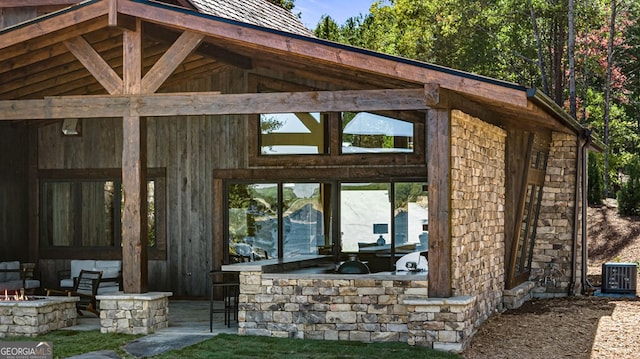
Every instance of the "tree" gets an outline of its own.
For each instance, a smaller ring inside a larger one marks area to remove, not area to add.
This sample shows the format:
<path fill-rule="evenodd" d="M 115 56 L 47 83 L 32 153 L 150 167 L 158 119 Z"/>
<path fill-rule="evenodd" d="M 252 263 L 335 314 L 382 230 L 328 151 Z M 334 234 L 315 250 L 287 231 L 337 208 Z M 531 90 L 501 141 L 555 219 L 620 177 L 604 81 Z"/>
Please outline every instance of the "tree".
<path fill-rule="evenodd" d="M 266 0 L 285 9 L 290 11 L 294 8 L 295 4 L 294 5 L 295 0 Z"/>
<path fill-rule="evenodd" d="M 605 101 L 604 124 L 604 142 L 607 147 L 605 150 L 605 173 L 609 173 L 609 121 L 611 98 L 611 81 L 613 62 L 613 43 L 615 34 L 616 8 L 617 0 L 611 0 L 611 8 L 609 38 L 607 49 L 607 72 L 605 84 Z M 608 196 L 609 190 L 609 180 L 608 176 L 605 176 L 604 189 L 605 196 Z"/>
<path fill-rule="evenodd" d="M 617 194 L 618 204 L 618 210 L 621 215 L 640 215 L 640 157 L 636 156 L 629 166 L 628 175 L 626 181 L 622 184 L 621 189 Z"/>
<path fill-rule="evenodd" d="M 602 169 L 598 160 L 599 154 L 589 152 L 588 165 L 588 185 L 587 196 L 588 204 L 593 205 L 598 205 L 602 204 L 603 194 L 603 173 Z"/>

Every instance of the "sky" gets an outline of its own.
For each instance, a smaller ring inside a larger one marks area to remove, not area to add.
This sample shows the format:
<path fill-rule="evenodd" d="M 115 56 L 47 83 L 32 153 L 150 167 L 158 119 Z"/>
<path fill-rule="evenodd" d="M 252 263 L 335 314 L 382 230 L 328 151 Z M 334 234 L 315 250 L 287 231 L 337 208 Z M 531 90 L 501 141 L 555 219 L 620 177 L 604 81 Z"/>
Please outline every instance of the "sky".
<path fill-rule="evenodd" d="M 341 25 L 350 17 L 358 16 L 360 14 L 367 14 L 371 5 L 375 0 L 295 0 L 293 12 L 295 14 L 301 13 L 301 19 L 303 24 L 310 29 L 315 29 L 316 26 L 322 15 L 326 14 L 335 20 L 337 24 Z"/>

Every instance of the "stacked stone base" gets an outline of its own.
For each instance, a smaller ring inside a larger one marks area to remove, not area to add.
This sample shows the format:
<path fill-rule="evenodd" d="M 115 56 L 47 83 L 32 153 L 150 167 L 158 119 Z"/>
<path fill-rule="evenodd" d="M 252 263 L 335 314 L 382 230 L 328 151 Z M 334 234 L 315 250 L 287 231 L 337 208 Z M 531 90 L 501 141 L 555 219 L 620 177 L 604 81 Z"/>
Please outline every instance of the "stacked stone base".
<path fill-rule="evenodd" d="M 503 291 L 503 304 L 506 309 L 514 309 L 518 308 L 524 304 L 524 303 L 532 298 L 532 291 L 535 286 L 535 282 L 527 281 L 511 289 Z"/>
<path fill-rule="evenodd" d="M 306 276 L 291 274 L 265 274 L 258 272 L 242 272 L 240 276 L 241 289 L 239 319 L 239 334 L 293 338 L 298 339 L 340 340 L 368 342 L 400 342 L 447 351 L 462 351 L 468 343 L 473 331 L 475 297 L 460 297 L 441 299 L 427 298 L 428 284 L 426 276 L 402 276 L 322 275 Z"/>
<path fill-rule="evenodd" d="M 467 296 L 446 298 L 417 298 L 404 300 L 409 313 L 408 324 L 410 336 L 408 343 L 412 345 L 418 345 L 444 351 L 459 352 L 463 351 L 470 342 L 474 331 L 473 321 L 475 310 L 475 297 Z"/>
<path fill-rule="evenodd" d="M 0 301 L 0 338 L 16 336 L 27 336 L 31 337 L 62 328 L 75 325 L 77 319 L 76 302 L 80 299 L 77 297 L 45 297 L 36 300 L 22 301 Z"/>
<path fill-rule="evenodd" d="M 141 294 L 125 294 L 121 293 L 108 295 L 100 295 L 96 297 L 100 302 L 100 311 L 101 333 L 149 334 L 153 333 L 160 329 L 168 327 L 169 322 L 168 319 L 169 310 L 168 303 L 168 297 L 173 294 L 169 292 L 152 292 Z"/>

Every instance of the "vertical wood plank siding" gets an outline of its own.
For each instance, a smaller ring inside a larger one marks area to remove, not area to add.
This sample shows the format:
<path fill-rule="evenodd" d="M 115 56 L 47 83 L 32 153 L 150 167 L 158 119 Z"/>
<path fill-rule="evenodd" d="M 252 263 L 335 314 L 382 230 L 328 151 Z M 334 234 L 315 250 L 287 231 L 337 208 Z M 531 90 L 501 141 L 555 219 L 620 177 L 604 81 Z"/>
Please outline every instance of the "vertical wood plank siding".
<path fill-rule="evenodd" d="M 246 145 L 246 116 L 191 116 L 181 117 L 149 118 L 147 126 L 147 145 L 148 167 L 166 168 L 167 224 L 167 259 L 163 261 L 153 260 L 149 261 L 149 291 L 170 290 L 180 296 L 204 296 L 208 294 L 208 272 L 213 266 L 210 258 L 221 258 L 212 245 L 214 220 L 213 207 L 213 169 L 241 169 L 247 164 Z M 121 166 L 122 137 L 122 121 L 118 119 L 90 119 L 82 122 L 82 137 L 65 137 L 61 135 L 60 122 L 39 128 L 39 162 L 42 169 L 112 168 Z M 232 71 L 193 80 L 170 91 L 201 91 L 244 92 L 246 87 L 246 75 L 241 71 Z M 68 260 L 41 260 L 41 266 L 53 272 L 68 267 Z"/>
<path fill-rule="evenodd" d="M 27 216 L 23 215 L 27 212 L 28 187 L 25 181 L 28 169 L 28 132 L 26 123 L 15 124 L 0 123 L 0 168 L 4 169 L 0 173 L 0 261 L 15 260 L 28 261 L 29 249 L 27 240 L 28 236 Z"/>

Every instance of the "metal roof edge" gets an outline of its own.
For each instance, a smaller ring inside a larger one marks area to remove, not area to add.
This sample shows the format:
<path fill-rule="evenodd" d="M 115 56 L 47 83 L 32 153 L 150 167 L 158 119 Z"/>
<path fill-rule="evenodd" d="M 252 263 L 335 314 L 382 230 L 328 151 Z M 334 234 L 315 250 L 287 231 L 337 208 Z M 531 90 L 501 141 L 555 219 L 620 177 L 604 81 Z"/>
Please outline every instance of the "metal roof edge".
<path fill-rule="evenodd" d="M 604 143 L 593 135 L 590 130 L 581 125 L 578 121 L 571 116 L 548 96 L 535 88 L 529 88 L 525 91 L 527 92 L 527 97 L 535 103 L 554 116 L 563 124 L 579 136 L 589 137 L 590 146 L 599 151 L 603 151 L 606 147 Z"/>

